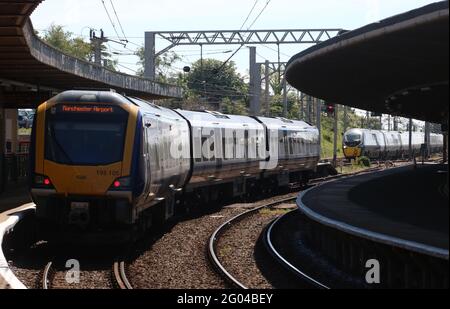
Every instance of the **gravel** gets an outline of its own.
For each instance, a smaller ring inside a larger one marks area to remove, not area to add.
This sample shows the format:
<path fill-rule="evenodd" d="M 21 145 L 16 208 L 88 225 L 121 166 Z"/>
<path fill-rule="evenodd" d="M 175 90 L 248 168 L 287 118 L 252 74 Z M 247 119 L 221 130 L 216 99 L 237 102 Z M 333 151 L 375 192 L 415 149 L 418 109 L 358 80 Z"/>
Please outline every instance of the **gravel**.
<path fill-rule="evenodd" d="M 140 250 L 135 260 L 129 265 L 128 278 L 135 289 L 218 289 L 227 287 L 221 278 L 212 269 L 206 254 L 206 245 L 211 234 L 216 228 L 228 219 L 244 211 L 242 208 L 229 208 L 229 207 L 212 214 L 204 215 L 198 218 L 190 218 L 177 224 L 161 238 L 157 240 L 147 248 Z"/>
<path fill-rule="evenodd" d="M 249 288 L 256 289 L 266 289 L 273 288 L 272 284 L 264 275 L 258 265 L 256 255 L 258 240 L 265 227 L 273 220 L 280 215 L 284 213 L 296 205 L 289 204 L 285 204 L 271 210 L 267 209 L 263 209 L 245 218 L 228 229 L 219 239 L 217 246 L 218 257 L 225 269 L 239 281 Z"/>
<path fill-rule="evenodd" d="M 186 218 L 169 228 L 159 236 L 142 245 L 137 249 L 128 266 L 128 278 L 134 288 L 141 289 L 218 289 L 229 288 L 229 286 L 212 267 L 207 255 L 207 244 L 212 233 L 222 224 L 233 217 L 265 203 L 274 201 L 286 197 L 295 197 L 297 193 L 289 193 L 284 195 L 269 198 L 255 202 L 243 202 L 226 206 L 219 210 L 213 210 L 209 213 L 194 217 Z M 270 221 L 271 216 L 263 216 Z"/>
<path fill-rule="evenodd" d="M 85 271 L 81 270 L 79 276 L 79 280 L 75 281 L 71 281 L 78 278 L 72 276 L 71 273 L 66 270 L 60 271 L 56 271 L 51 281 L 51 288 L 54 289 L 109 289 L 113 288 L 112 281 L 112 264 L 110 264 L 110 269 L 98 270 L 87 270 Z M 105 268 L 101 266 L 103 265 L 98 265 L 99 268 Z M 69 280 L 65 280 L 67 275 Z"/>
<path fill-rule="evenodd" d="M 279 196 L 255 202 L 241 203 L 230 205 L 218 210 L 209 210 L 195 216 L 185 217 L 156 234 L 152 233 L 143 241 L 139 242 L 128 256 L 127 261 L 127 275 L 133 287 L 139 289 L 220 289 L 229 287 L 212 267 L 206 253 L 206 247 L 210 236 L 214 230 L 227 220 L 247 210 L 271 201 L 278 200 Z M 100 248 L 88 248 L 53 246 L 42 242 L 24 250 L 6 250 L 10 267 L 17 277 L 29 288 L 41 288 L 42 273 L 45 266 L 49 261 L 54 261 L 53 272 L 50 279 L 50 287 L 58 289 L 102 289 L 113 288 L 111 277 L 112 264 L 118 252 Z M 66 269 L 65 264 L 68 259 L 77 259 L 80 263 L 80 283 L 68 283 L 65 279 L 70 269 Z M 270 212 L 261 215 L 261 221 L 257 221 L 248 228 L 243 226 L 254 236 L 246 241 L 248 250 L 254 245 L 260 232 L 251 233 L 255 225 L 261 230 L 273 217 Z M 282 197 L 296 197 L 295 192 L 281 196 Z M 236 245 L 239 241 L 243 235 L 236 238 Z"/>
<path fill-rule="evenodd" d="M 8 262 L 11 269 L 16 276 L 27 288 L 38 289 L 42 288 L 43 271 L 47 263 L 53 261 L 49 281 L 49 287 L 55 289 L 108 289 L 113 287 L 111 278 L 114 253 L 112 253 L 111 248 L 69 248 L 62 246 L 51 246 L 44 242 L 40 242 L 25 250 L 15 250 L 11 249 L 5 252 L 8 258 Z M 74 275 L 75 266 L 71 265 L 66 266 L 66 262 L 73 259 L 79 261 L 79 275 Z M 75 279 L 80 278 L 75 282 L 66 281 L 66 276 Z"/>

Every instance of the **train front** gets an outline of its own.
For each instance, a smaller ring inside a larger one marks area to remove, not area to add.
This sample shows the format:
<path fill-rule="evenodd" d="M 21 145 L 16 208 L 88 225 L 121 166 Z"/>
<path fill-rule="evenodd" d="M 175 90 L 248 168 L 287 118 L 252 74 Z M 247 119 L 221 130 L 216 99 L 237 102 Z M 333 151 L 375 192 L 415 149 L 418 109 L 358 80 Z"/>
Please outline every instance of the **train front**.
<path fill-rule="evenodd" d="M 39 222 L 52 227 L 75 228 L 85 230 L 101 230 L 112 226 L 133 224 L 133 192 L 137 160 L 138 156 L 137 136 L 138 108 L 123 97 L 112 92 L 69 91 L 61 94 L 44 103 L 38 107 L 32 133 L 30 186 L 32 198 L 37 207 L 37 215 Z"/>
<path fill-rule="evenodd" d="M 362 156 L 363 146 L 363 132 L 359 129 L 352 129 L 346 132 L 345 133 L 343 139 L 343 150 L 344 154 L 347 159 L 354 159 Z"/>

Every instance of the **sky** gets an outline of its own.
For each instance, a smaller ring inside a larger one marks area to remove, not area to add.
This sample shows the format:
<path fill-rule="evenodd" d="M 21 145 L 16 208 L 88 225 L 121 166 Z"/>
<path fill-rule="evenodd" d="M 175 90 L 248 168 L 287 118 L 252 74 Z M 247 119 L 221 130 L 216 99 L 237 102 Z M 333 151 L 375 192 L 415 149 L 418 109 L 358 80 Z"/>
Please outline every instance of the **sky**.
<path fill-rule="evenodd" d="M 104 2 L 120 36 L 123 35 L 111 4 L 113 3 L 124 32 L 130 42 L 125 49 L 119 44 L 109 43 L 110 50 L 122 53 L 129 54 L 144 44 L 144 31 L 212 30 L 231 30 L 240 29 L 253 6 L 256 5 L 243 29 L 247 29 L 261 12 L 262 13 L 253 25 L 250 30 L 267 29 L 339 28 L 354 29 L 375 21 L 435 2 L 424 0 L 280 0 L 193 0 L 186 1 L 170 0 L 44 0 L 32 15 L 32 20 L 36 30 L 46 30 L 52 23 L 65 26 L 66 30 L 73 32 L 76 36 L 83 36 L 87 41 L 89 34 L 89 27 L 96 29 L 102 28 L 107 36 L 117 40 L 117 36 L 102 3 Z M 199 59 L 200 53 L 198 46 L 189 47 L 181 46 L 172 50 L 183 56 L 183 61 L 177 64 L 175 71 Z M 205 57 L 212 57 L 224 61 L 231 55 L 230 50 L 235 50 L 238 46 L 204 46 Z M 233 59 L 237 64 L 239 72 L 244 75 L 248 74 L 249 53 L 247 48 L 242 48 Z M 281 45 L 281 61 L 287 61 L 293 55 L 310 46 L 306 44 Z M 124 55 L 117 57 L 121 65 L 120 70 L 132 74 L 137 69 L 135 56 Z M 258 61 L 277 61 L 277 52 L 264 46 L 257 46 Z M 160 50 L 166 46 L 162 40 L 158 40 L 156 49 Z M 267 7 L 262 11 L 268 1 Z"/>
<path fill-rule="evenodd" d="M 52 24 L 62 25 L 75 35 L 89 39 L 89 28 L 103 29 L 107 37 L 116 40 L 125 37 L 130 41 L 126 47 L 110 42 L 108 46 L 110 51 L 123 54 L 115 57 L 119 60 L 119 70 L 125 73 L 136 74 L 138 57 L 132 55 L 139 46 L 143 46 L 145 31 L 217 30 L 247 30 L 251 26 L 250 30 L 288 29 L 339 28 L 352 30 L 373 22 L 435 2 L 428 0 L 191 0 L 187 1 L 175 0 L 43 0 L 31 17 L 35 30 L 44 31 Z M 200 48 L 196 46 L 180 46 L 172 50 L 183 57 L 181 61 L 173 65 L 174 72 L 181 71 L 184 66 L 188 66 L 200 58 Z M 204 58 L 214 58 L 224 62 L 238 46 L 220 46 L 204 46 Z M 238 70 L 244 77 L 248 77 L 249 55 L 248 48 L 243 48 L 231 59 L 236 63 Z M 266 46 L 258 45 L 257 50 L 257 62 L 277 61 L 276 45 Z M 287 61 L 295 54 L 311 46 L 306 44 L 293 44 L 291 45 L 281 45 L 281 61 Z M 157 40 L 157 52 L 167 46 L 167 42 Z M 116 28 L 117 34 L 108 16 L 107 10 Z"/>

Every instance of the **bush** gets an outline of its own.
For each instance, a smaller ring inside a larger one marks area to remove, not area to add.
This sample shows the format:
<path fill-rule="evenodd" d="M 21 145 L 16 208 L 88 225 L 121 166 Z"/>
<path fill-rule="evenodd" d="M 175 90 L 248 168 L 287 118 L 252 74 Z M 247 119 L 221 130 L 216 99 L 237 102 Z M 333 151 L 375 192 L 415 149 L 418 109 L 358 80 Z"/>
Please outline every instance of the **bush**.
<path fill-rule="evenodd" d="M 369 158 L 364 156 L 363 156 L 358 159 L 358 165 L 366 167 L 370 167 L 371 166 L 371 162 Z"/>

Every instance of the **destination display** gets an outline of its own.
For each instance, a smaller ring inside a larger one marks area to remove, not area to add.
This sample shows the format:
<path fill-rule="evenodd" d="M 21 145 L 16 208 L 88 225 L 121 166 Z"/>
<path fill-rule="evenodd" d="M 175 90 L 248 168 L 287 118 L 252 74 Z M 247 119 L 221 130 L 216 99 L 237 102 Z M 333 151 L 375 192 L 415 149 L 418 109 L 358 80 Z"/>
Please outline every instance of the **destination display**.
<path fill-rule="evenodd" d="M 115 111 L 114 107 L 108 106 L 96 106 L 76 105 L 62 105 L 59 109 L 58 111 L 70 113 L 114 113 Z"/>

